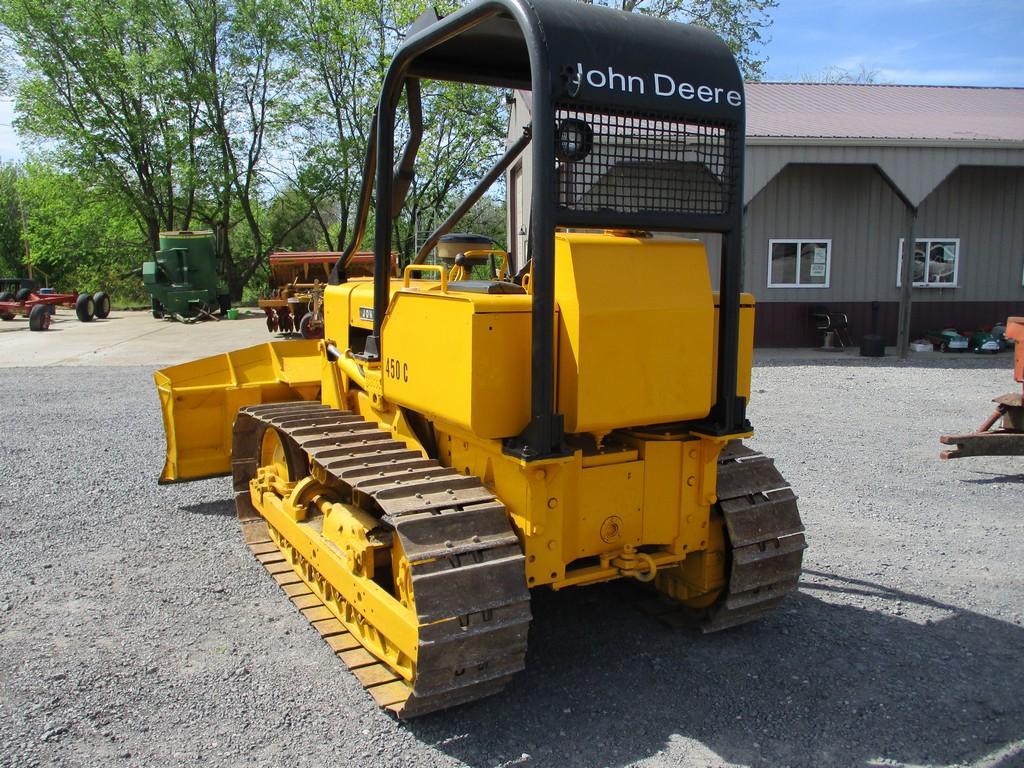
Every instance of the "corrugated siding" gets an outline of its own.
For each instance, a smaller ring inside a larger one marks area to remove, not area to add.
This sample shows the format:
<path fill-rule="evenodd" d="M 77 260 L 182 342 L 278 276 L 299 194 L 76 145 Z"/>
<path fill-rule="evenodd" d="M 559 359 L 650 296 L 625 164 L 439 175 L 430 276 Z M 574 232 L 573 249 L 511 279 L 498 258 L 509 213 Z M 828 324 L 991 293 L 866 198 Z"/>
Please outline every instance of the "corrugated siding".
<path fill-rule="evenodd" d="M 785 168 L 748 207 L 745 245 L 746 263 L 746 287 L 761 302 L 818 302 L 829 304 L 845 301 L 886 300 L 899 298 L 895 284 L 896 267 L 894 247 L 907 225 L 905 206 L 874 167 L 851 165 L 799 165 Z M 768 244 L 770 239 L 831 239 L 830 288 L 768 288 Z"/>
<path fill-rule="evenodd" d="M 746 147 L 744 200 L 749 204 L 784 167 L 793 164 L 850 164 L 877 165 L 913 204 L 918 205 L 958 166 L 987 166 L 1024 167 L 1024 150 L 1017 148 L 975 147 L 969 143 L 956 147 L 800 144 L 759 144 L 755 139 Z"/>
<path fill-rule="evenodd" d="M 952 237 L 960 239 L 958 263 L 958 287 L 947 289 L 915 289 L 913 301 L 1012 301 L 1024 299 L 1022 280 L 1024 273 L 1024 168 L 962 167 L 952 173 L 920 206 L 915 231 L 915 237 Z"/>
<path fill-rule="evenodd" d="M 784 169 L 747 207 L 746 288 L 764 302 L 819 302 L 838 306 L 843 302 L 899 300 L 896 279 L 898 244 L 907 227 L 906 207 L 876 169 L 870 166 L 825 165 L 791 165 Z M 914 289 L 913 301 L 1014 301 L 1024 298 L 1024 168 L 965 167 L 955 170 L 922 202 L 915 227 L 915 237 L 951 237 L 960 239 L 957 289 Z M 773 239 L 832 239 L 830 288 L 768 288 L 768 240 Z"/>

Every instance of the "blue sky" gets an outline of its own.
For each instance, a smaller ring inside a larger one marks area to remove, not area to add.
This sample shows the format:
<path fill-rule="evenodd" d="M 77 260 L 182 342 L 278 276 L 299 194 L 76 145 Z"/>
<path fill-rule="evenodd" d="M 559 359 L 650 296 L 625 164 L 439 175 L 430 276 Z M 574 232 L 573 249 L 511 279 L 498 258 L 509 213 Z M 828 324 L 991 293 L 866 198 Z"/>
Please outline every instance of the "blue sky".
<path fill-rule="evenodd" d="M 768 58 L 766 73 L 768 80 L 797 80 L 816 75 L 831 67 L 855 71 L 863 69 L 876 72 L 879 82 L 907 84 L 1024 87 L 1024 0 L 780 0 L 763 54 Z M 13 109 L 10 100 L 0 100 L 0 160 L 19 159 L 24 156 L 12 127 Z"/>
<path fill-rule="evenodd" d="M 768 58 L 766 72 L 767 80 L 797 80 L 833 67 L 857 71 L 862 67 L 878 73 L 878 81 L 902 84 L 1024 87 L 1024 0 L 781 0 L 772 15 L 771 41 L 761 49 Z"/>

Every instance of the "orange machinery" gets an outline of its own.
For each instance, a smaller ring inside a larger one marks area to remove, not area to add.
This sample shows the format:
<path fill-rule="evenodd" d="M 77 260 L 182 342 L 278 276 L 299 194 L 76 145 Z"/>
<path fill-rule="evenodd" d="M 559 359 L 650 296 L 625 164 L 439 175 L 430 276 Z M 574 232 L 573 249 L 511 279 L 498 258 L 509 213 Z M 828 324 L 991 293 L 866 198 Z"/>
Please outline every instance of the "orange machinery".
<path fill-rule="evenodd" d="M 940 444 L 956 446 L 952 449 L 940 452 L 940 458 L 945 459 L 978 456 L 1007 455 L 1024 455 L 1024 386 L 1023 390 L 995 397 L 996 409 L 974 433 L 940 436 Z M 1014 379 L 1019 384 L 1024 384 L 1024 317 L 1010 317 L 1007 321 L 1005 337 L 1015 342 L 1014 355 Z"/>
<path fill-rule="evenodd" d="M 299 333 L 306 339 L 323 338 L 322 292 L 332 268 L 342 254 L 338 252 L 279 252 L 269 255 L 270 273 L 270 296 L 258 300 L 258 306 L 265 311 L 268 330 L 272 333 Z M 373 251 L 360 251 L 354 257 L 347 270 L 348 278 L 373 277 Z M 397 259 L 393 268 L 397 276 Z"/>

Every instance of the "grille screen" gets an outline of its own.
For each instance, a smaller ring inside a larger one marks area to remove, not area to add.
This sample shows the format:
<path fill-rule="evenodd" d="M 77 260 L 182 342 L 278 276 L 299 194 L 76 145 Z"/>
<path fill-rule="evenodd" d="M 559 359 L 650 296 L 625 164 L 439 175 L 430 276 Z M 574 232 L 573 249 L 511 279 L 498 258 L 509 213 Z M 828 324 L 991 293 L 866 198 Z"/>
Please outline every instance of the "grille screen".
<path fill-rule="evenodd" d="M 589 152 L 579 160 L 560 159 L 556 165 L 557 203 L 560 208 L 583 212 L 679 214 L 726 214 L 733 203 L 735 163 L 732 131 L 723 124 L 678 121 L 630 112 L 594 113 L 558 106 L 556 110 L 556 151 L 559 143 L 559 129 L 569 121 L 581 121 L 589 127 L 586 144 Z M 570 122 L 577 136 L 581 130 L 577 123 Z"/>

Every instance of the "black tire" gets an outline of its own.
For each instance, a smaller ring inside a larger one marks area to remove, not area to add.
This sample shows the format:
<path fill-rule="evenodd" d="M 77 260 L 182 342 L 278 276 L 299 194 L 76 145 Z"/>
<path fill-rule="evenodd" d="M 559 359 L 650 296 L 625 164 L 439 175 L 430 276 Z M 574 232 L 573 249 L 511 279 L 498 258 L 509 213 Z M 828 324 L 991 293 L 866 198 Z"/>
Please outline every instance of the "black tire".
<path fill-rule="evenodd" d="M 95 315 L 95 303 L 93 297 L 88 294 L 80 294 L 76 300 L 75 309 L 79 321 L 84 322 L 88 322 L 92 321 Z"/>
<path fill-rule="evenodd" d="M 0 302 L 9 302 L 15 300 L 13 292 L 0 292 Z M 7 321 L 13 320 L 15 316 L 13 313 L 4 313 L 0 315 L 0 320 Z"/>
<path fill-rule="evenodd" d="M 16 301 L 22 302 L 27 300 L 32 294 L 32 290 L 28 288 L 20 288 L 16 293 L 14 299 Z"/>
<path fill-rule="evenodd" d="M 163 305 L 156 298 L 152 298 L 152 314 L 153 318 L 157 319 L 161 319 L 165 316 L 165 311 Z"/>
<path fill-rule="evenodd" d="M 31 331 L 45 331 L 50 327 L 51 316 L 48 305 L 37 304 L 29 311 L 29 327 Z"/>
<path fill-rule="evenodd" d="M 101 291 L 94 294 L 93 298 L 95 310 L 95 317 L 99 319 L 104 319 L 108 317 L 111 309 L 111 304 L 109 296 L 105 292 Z"/>
<path fill-rule="evenodd" d="M 227 312 L 231 307 L 231 299 L 229 295 L 219 295 L 218 298 L 219 311 L 222 316 L 226 316 Z"/>
<path fill-rule="evenodd" d="M 301 319 L 299 323 L 299 332 L 304 339 L 321 339 L 325 336 L 322 323 L 316 326 L 313 325 L 314 321 L 314 317 L 311 312 L 307 312 Z"/>

